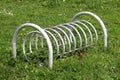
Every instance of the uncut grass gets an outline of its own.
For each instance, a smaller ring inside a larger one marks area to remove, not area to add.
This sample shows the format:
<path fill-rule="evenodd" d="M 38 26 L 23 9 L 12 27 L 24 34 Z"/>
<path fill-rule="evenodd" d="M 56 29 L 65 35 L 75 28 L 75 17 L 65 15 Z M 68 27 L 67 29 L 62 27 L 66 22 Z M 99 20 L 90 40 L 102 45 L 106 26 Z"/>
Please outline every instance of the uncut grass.
<path fill-rule="evenodd" d="M 29 0 L 31 1 L 26 1 L 18 2 L 14 0 L 10 1 L 11 0 L 1 0 L 0 3 L 0 20 L 1 18 L 0 27 L 0 55 L 1 53 L 0 60 L 0 79 L 8 79 L 12 80 L 17 79 L 42 79 L 51 80 L 49 79 L 56 80 L 72 80 L 70 79 L 79 80 L 84 80 L 82 79 L 89 80 L 97 80 L 95 79 L 102 80 L 106 79 L 109 80 L 119 80 L 120 78 L 119 73 L 120 75 L 119 67 L 120 69 L 120 64 L 119 59 L 120 61 L 120 54 L 119 56 L 120 51 L 119 47 L 120 45 L 119 30 L 120 32 L 119 23 L 120 16 L 119 11 L 120 9 L 119 4 L 119 0 L 108 0 L 98 1 L 91 0 L 93 1 L 85 0 L 77 0 L 71 1 L 71 0 L 63 2 L 61 0 L 60 3 L 51 4 L 49 0 L 45 1 L 35 0 L 36 1 Z M 104 52 L 102 47 L 103 45 L 101 44 L 103 39 L 99 38 L 99 43 L 95 46 L 93 46 L 82 52 L 81 53 L 85 54 L 82 59 L 79 60 L 77 59 L 78 55 L 75 55 L 68 57 L 62 59 L 54 60 L 54 65 L 52 70 L 50 70 L 47 66 L 39 68 L 40 67 L 34 66 L 31 62 L 31 64 L 25 62 L 19 57 L 23 57 L 22 53 L 21 48 L 18 47 L 18 52 L 17 59 L 13 60 L 11 53 L 11 42 L 12 36 L 16 28 L 22 24 L 23 23 L 28 22 L 32 22 L 37 24 L 41 26 L 42 28 L 67 22 L 69 22 L 72 16 L 76 13 L 80 11 L 87 11 L 85 10 L 91 11 L 97 14 L 104 22 L 108 31 L 108 48 L 106 52 Z M 5 13 L 4 9 L 8 12 L 14 13 L 13 14 L 13 16 Z"/>

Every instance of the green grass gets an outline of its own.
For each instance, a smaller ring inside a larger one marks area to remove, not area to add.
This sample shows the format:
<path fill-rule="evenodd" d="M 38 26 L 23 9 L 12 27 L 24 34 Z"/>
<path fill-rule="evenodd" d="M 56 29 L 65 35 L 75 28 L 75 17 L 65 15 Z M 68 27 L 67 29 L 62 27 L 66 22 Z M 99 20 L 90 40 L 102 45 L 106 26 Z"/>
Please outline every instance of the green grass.
<path fill-rule="evenodd" d="M 120 80 L 120 36 L 119 38 L 120 32 L 120 27 L 119 29 L 120 21 L 120 4 L 119 0 L 28 0 L 19 1 L 15 0 L 0 0 L 0 80 Z M 71 56 L 62 58 L 54 61 L 53 69 L 51 71 L 46 65 L 42 67 L 38 67 L 38 65 L 32 61 L 28 63 L 23 60 L 22 50 L 18 45 L 18 53 L 16 61 L 12 59 L 11 46 L 11 42 L 13 34 L 17 27 L 24 23 L 29 22 L 31 22 L 39 25 L 43 28 L 63 23 L 69 22 L 73 15 L 81 11 L 90 11 L 96 14 L 101 17 L 101 18 L 104 22 L 108 31 L 108 47 L 107 51 L 104 52 L 102 46 L 102 40 L 101 38 L 99 44 L 85 50 L 81 52 L 82 56 L 82 58 L 76 54 Z"/>

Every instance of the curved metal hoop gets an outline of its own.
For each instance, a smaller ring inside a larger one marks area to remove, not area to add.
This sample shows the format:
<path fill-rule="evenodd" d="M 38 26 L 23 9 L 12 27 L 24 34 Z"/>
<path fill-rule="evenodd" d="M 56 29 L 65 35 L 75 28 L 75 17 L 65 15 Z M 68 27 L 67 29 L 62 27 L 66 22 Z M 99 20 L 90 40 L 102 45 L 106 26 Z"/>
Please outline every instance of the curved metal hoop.
<path fill-rule="evenodd" d="M 26 23 L 17 28 L 13 36 L 12 43 L 12 49 L 13 57 L 16 58 L 16 42 L 17 36 L 20 30 L 22 30 L 22 29 L 27 27 L 31 27 L 39 31 L 40 33 L 41 31 L 41 33 L 44 37 L 46 40 L 48 47 L 49 54 L 48 52 L 49 56 L 47 57 L 49 58 L 48 61 L 49 59 L 48 63 L 50 64 L 48 64 L 50 68 L 52 68 L 53 60 L 53 51 L 52 44 L 48 36 L 44 30 L 42 28 L 35 24 L 30 23 Z"/>
<path fill-rule="evenodd" d="M 101 17 L 99 17 L 95 14 L 91 12 L 86 11 L 84 12 L 80 12 L 73 16 L 73 18 L 71 20 L 72 23 L 77 17 L 84 15 L 88 15 L 91 16 L 97 20 L 101 26 L 102 30 L 103 30 L 104 38 L 103 40 L 104 44 L 104 50 L 108 49 L 107 48 L 107 30 L 103 22 L 100 18 Z"/>

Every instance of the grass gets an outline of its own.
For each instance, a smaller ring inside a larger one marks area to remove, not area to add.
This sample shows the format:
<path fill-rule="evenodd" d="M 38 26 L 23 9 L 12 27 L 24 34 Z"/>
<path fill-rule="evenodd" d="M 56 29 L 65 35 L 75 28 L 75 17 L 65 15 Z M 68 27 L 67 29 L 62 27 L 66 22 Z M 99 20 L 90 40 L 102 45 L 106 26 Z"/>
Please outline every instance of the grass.
<path fill-rule="evenodd" d="M 26 0 L 21 1 L 17 0 L 1 0 L 0 3 L 0 79 L 3 80 L 120 80 L 120 36 L 119 38 L 120 30 L 119 26 L 120 24 L 120 15 L 119 13 L 120 9 L 120 5 L 119 0 L 60 0 L 29 0 L 30 1 Z M 51 70 L 46 66 L 42 67 L 38 67 L 32 60 L 30 63 L 25 62 L 22 57 L 22 53 L 21 48 L 18 48 L 18 55 L 16 60 L 12 60 L 11 45 L 11 41 L 13 34 L 17 27 L 24 23 L 29 22 L 31 22 L 39 25 L 43 28 L 67 22 L 69 22 L 72 16 L 81 11 L 90 11 L 96 14 L 101 17 L 105 24 L 108 31 L 108 47 L 107 51 L 104 52 L 101 44 L 102 40 L 102 38 L 98 45 L 88 48 L 88 49 L 81 52 L 82 56 L 80 55 L 73 55 L 69 57 L 65 57 L 57 60 L 54 60 L 54 65 L 52 70 Z"/>

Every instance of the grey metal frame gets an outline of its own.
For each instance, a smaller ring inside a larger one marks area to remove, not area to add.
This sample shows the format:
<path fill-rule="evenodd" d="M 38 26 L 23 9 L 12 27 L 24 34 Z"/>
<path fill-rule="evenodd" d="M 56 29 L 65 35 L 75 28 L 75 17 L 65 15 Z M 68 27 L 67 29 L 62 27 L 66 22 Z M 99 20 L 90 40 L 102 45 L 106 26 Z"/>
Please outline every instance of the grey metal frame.
<path fill-rule="evenodd" d="M 22 49 L 23 47 L 23 53 L 26 59 L 28 60 L 25 49 L 26 40 L 29 36 L 30 37 L 29 44 L 29 50 L 31 54 L 32 52 L 32 42 L 33 38 L 36 38 L 35 41 L 36 50 L 38 50 L 38 43 L 39 37 L 41 40 L 41 44 L 42 48 L 44 48 L 44 44 L 43 46 L 44 41 L 46 41 L 48 48 L 48 65 L 52 70 L 53 62 L 53 46 L 52 44 L 56 45 L 55 46 L 55 50 L 57 50 L 57 56 L 66 54 L 67 53 L 73 52 L 77 50 L 81 50 L 86 47 L 91 46 L 97 43 L 98 39 L 98 34 L 96 29 L 94 25 L 88 21 L 84 20 L 81 20 L 75 21 L 76 18 L 83 15 L 87 15 L 91 16 L 97 20 L 101 27 L 103 32 L 104 37 L 103 41 L 104 46 L 104 50 L 108 49 L 107 48 L 107 30 L 102 20 L 96 15 L 94 13 L 85 11 L 86 12 L 80 12 L 75 15 L 71 20 L 71 22 L 62 24 L 60 25 L 54 26 L 50 28 L 47 28 L 43 29 L 39 26 L 35 24 L 31 23 L 27 23 L 23 24 L 17 28 L 13 36 L 12 43 L 12 48 L 13 58 L 16 58 L 17 54 L 16 49 L 17 36 L 20 31 L 24 28 L 29 27 L 31 27 L 35 29 L 35 31 L 30 31 L 32 32 L 27 33 L 23 39 L 23 44 Z M 83 28 L 83 27 L 87 29 L 87 32 L 89 33 L 89 37 L 87 34 L 86 36 L 86 32 Z M 60 48 L 62 48 L 62 54 L 60 54 Z M 90 43 L 88 43 L 88 39 L 90 39 Z M 95 32 L 91 32 L 91 29 L 92 29 Z M 94 37 L 97 40 L 93 41 Z M 82 38 L 81 34 L 82 35 L 83 35 L 84 40 Z M 82 33 L 82 34 L 80 33 L 79 31 L 83 32 Z M 73 45 L 73 50 L 72 47 L 72 43 Z M 67 48 L 68 46 L 68 50 L 66 50 Z M 95 34 L 95 36 L 92 35 Z M 41 35 L 43 36 L 38 36 Z M 90 30 L 90 26 L 91 28 Z M 79 44 L 79 48 L 78 46 Z M 87 24 L 89 25 L 86 25 Z"/>

